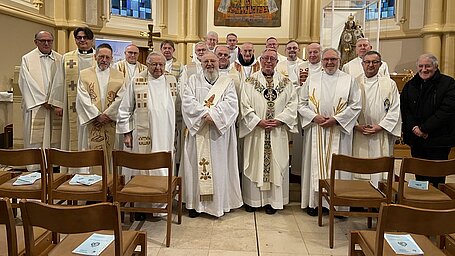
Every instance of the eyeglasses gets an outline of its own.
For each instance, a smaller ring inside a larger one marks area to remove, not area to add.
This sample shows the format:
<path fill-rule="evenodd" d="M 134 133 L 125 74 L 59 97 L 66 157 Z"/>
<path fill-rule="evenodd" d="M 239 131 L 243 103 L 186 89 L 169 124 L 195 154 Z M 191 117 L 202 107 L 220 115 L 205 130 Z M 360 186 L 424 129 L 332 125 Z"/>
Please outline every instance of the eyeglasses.
<path fill-rule="evenodd" d="M 75 39 L 79 41 L 84 40 L 91 40 L 87 37 L 89 36 L 76 36 Z"/>
<path fill-rule="evenodd" d="M 373 60 L 375 61 L 363 61 L 363 64 L 367 65 L 374 64 L 372 65 L 377 65 L 382 62 L 378 60 Z"/>
<path fill-rule="evenodd" d="M 285 49 L 290 50 L 296 50 L 300 48 L 293 46 L 295 47 L 288 47 Z"/>
<path fill-rule="evenodd" d="M 48 40 L 44 39 L 34 39 L 37 41 L 44 44 L 46 43 L 50 44 L 53 43 L 54 40 L 52 39 Z"/>
<path fill-rule="evenodd" d="M 323 58 L 322 61 L 327 62 L 331 61 L 329 62 L 335 62 L 339 60 L 339 58 Z"/>
<path fill-rule="evenodd" d="M 272 57 L 261 57 L 261 61 L 263 59 L 265 61 L 275 62 L 277 59 L 278 58 Z"/>

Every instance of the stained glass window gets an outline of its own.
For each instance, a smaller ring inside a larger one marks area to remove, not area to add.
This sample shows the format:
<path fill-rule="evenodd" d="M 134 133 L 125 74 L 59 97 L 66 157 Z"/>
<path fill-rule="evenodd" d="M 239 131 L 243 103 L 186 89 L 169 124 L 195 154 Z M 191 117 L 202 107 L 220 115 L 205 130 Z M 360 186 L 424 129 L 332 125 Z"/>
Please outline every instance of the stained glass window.
<path fill-rule="evenodd" d="M 383 19 L 394 18 L 395 16 L 395 0 L 380 0 L 381 2 L 380 18 Z M 365 10 L 365 14 L 366 20 L 377 20 L 379 14 L 377 5 L 371 5 Z"/>
<path fill-rule="evenodd" d="M 111 13 L 114 15 L 149 20 L 151 19 L 151 0 L 111 0 Z"/>

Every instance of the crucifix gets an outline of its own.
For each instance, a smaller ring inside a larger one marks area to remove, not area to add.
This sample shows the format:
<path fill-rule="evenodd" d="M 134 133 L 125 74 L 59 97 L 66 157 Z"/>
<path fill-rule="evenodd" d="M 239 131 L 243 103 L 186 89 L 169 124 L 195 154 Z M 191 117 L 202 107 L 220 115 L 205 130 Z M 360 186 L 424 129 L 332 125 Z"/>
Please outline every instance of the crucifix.
<path fill-rule="evenodd" d="M 148 41 L 149 51 L 153 51 L 154 47 L 153 46 L 153 36 L 158 37 L 162 36 L 160 32 L 153 32 L 153 24 L 148 24 L 148 30 L 149 28 L 148 37 Z"/>

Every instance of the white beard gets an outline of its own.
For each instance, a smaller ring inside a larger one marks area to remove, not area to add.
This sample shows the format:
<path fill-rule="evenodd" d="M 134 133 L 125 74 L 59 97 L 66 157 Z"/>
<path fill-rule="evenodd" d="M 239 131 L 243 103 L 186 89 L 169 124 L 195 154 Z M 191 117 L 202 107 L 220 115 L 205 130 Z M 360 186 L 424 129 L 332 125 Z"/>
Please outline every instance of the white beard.
<path fill-rule="evenodd" d="M 214 70 L 213 72 L 209 72 L 205 70 L 203 72 L 205 77 L 209 82 L 209 83 L 213 84 L 218 78 L 219 75 L 218 70 Z"/>

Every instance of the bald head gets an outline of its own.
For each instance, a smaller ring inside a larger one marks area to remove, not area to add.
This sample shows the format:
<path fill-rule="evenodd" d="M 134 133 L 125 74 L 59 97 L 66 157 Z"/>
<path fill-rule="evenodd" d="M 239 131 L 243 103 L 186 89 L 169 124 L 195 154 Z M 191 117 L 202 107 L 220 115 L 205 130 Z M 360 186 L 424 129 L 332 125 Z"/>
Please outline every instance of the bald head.
<path fill-rule="evenodd" d="M 39 32 L 35 34 L 34 41 L 35 44 L 38 48 L 41 53 L 46 54 L 50 54 L 52 50 L 53 46 L 53 41 L 54 39 L 53 34 L 47 31 L 39 31 Z"/>
<path fill-rule="evenodd" d="M 321 60 L 321 48 L 320 44 L 316 43 L 310 43 L 306 48 L 306 54 L 308 61 L 312 64 L 316 64 L 320 62 Z"/>

